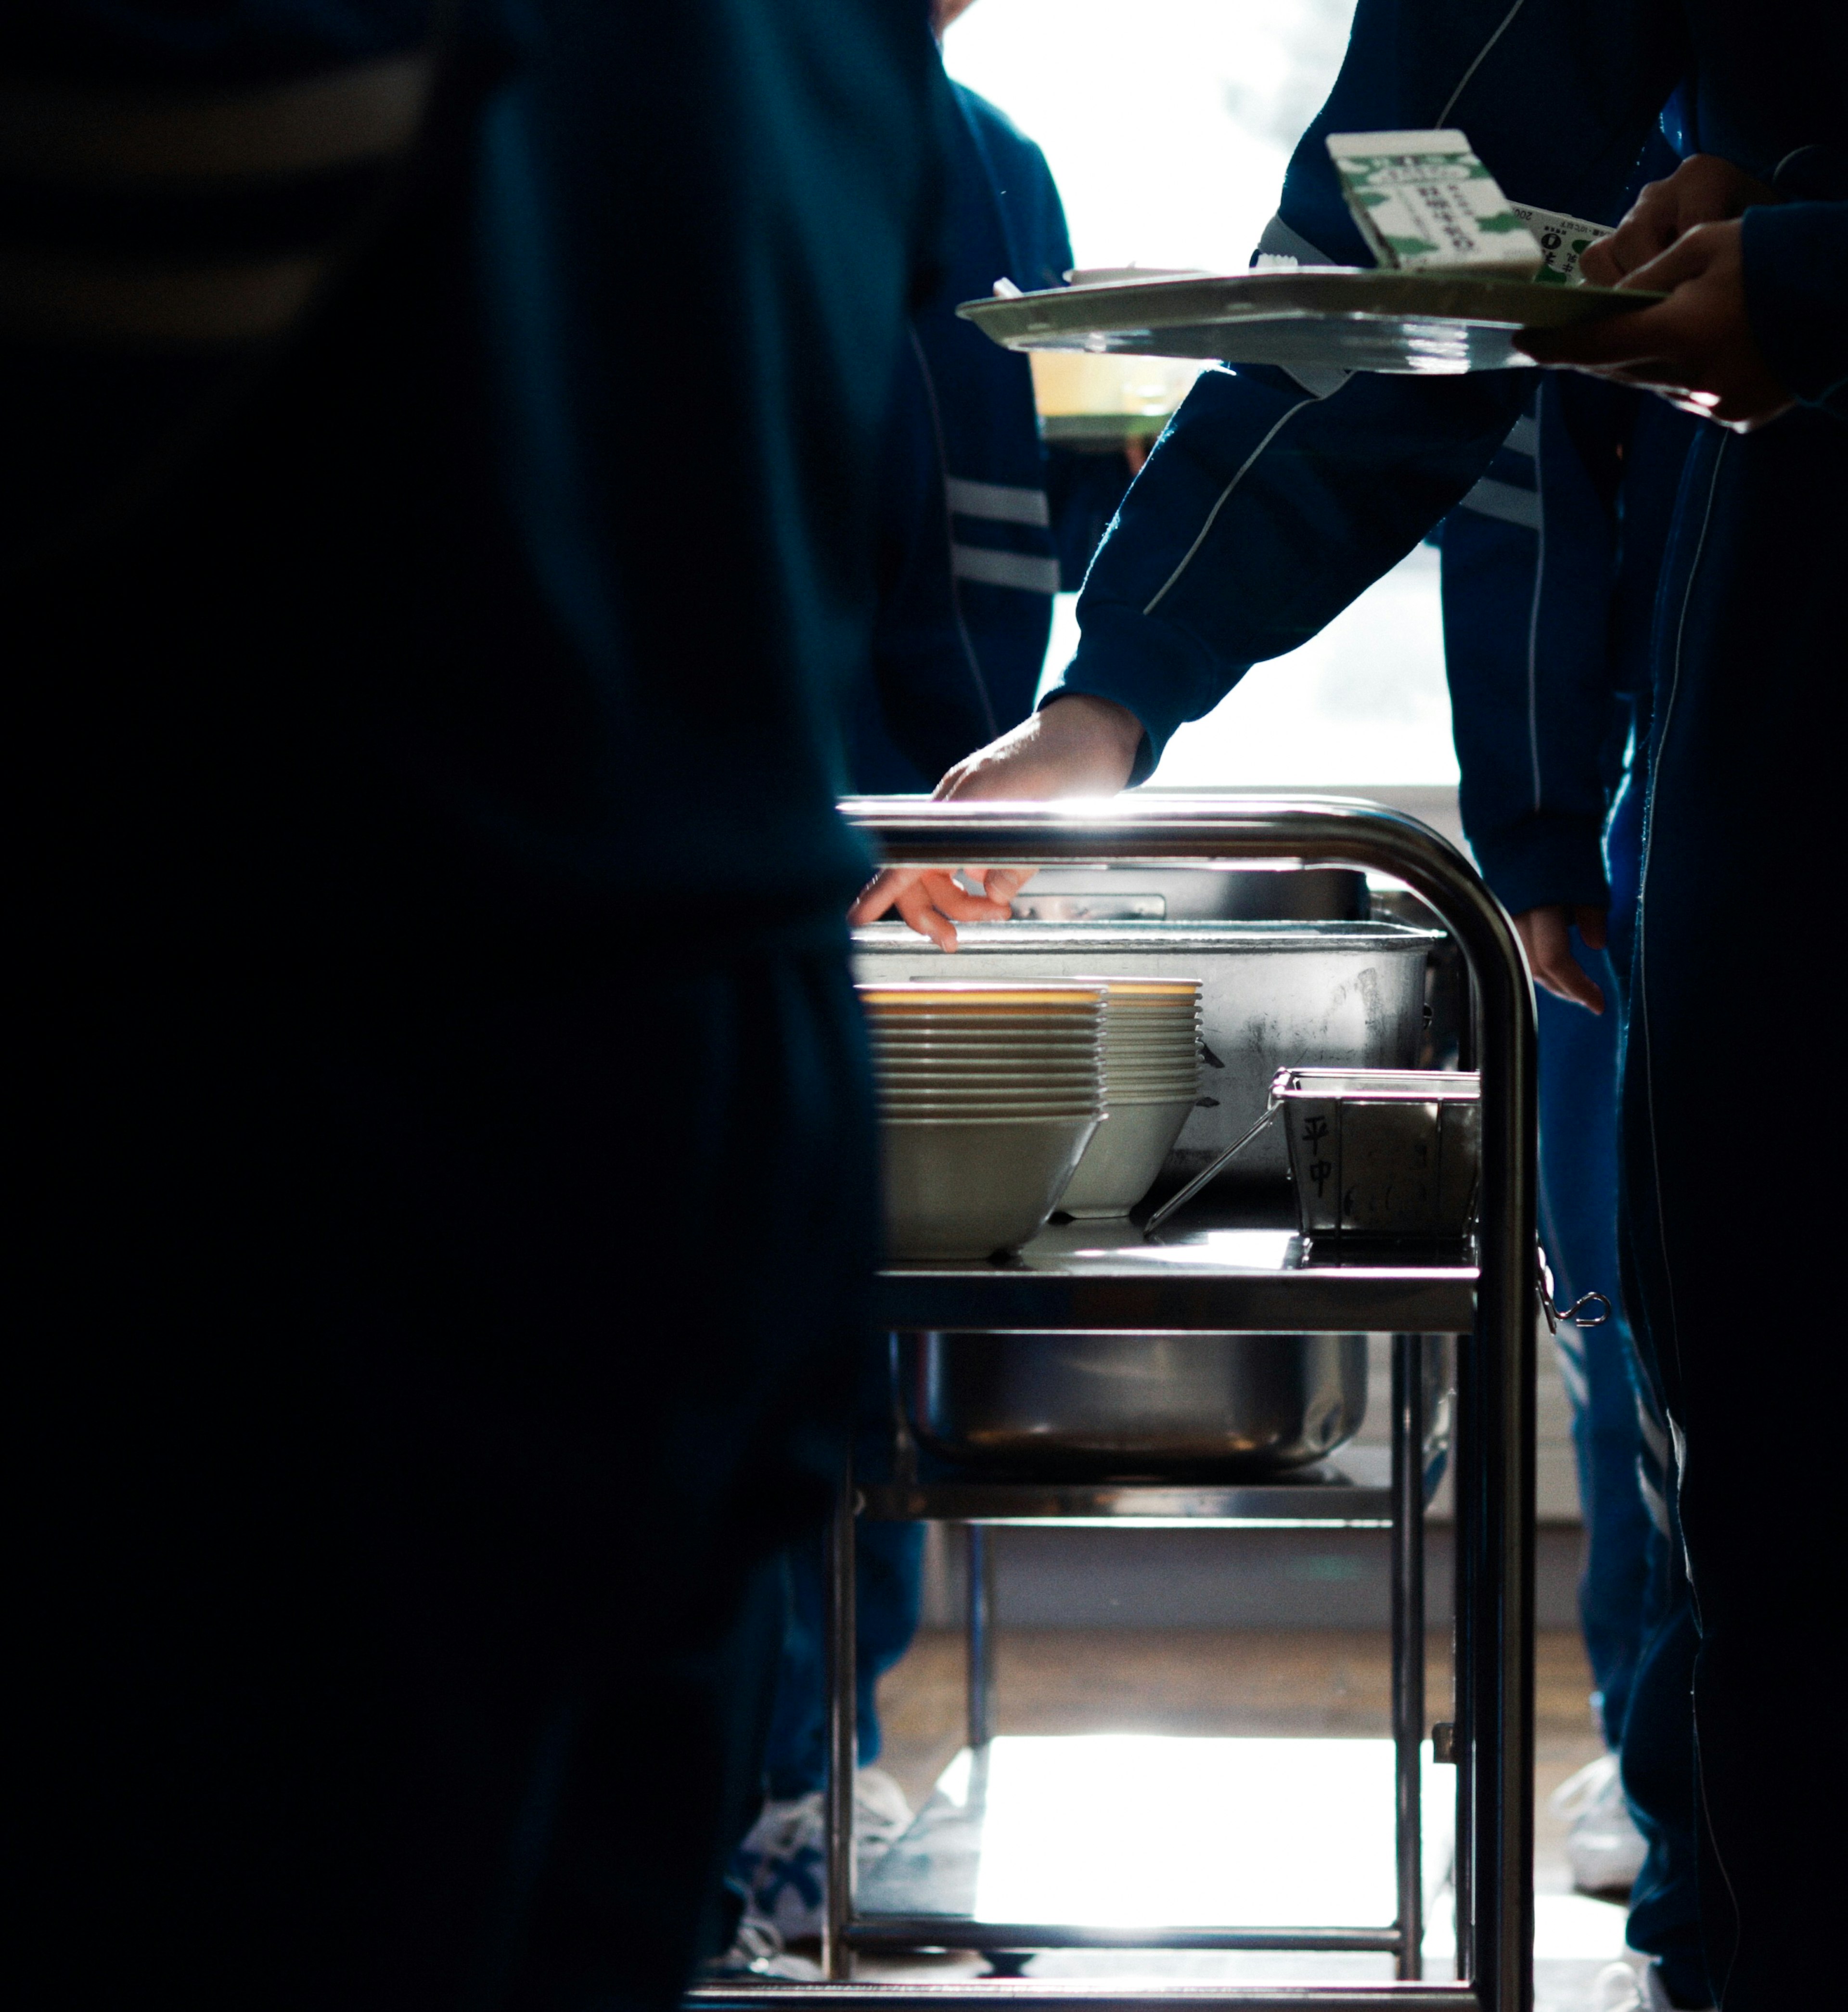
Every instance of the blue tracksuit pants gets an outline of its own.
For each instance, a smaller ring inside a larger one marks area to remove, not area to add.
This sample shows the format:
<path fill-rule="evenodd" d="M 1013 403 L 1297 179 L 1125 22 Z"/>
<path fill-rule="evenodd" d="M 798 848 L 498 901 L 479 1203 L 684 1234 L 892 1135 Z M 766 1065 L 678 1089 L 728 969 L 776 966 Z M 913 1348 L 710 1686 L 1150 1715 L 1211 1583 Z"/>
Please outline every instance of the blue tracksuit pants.
<path fill-rule="evenodd" d="M 789 1605 L 765 1770 L 765 1793 L 773 1799 L 794 1799 L 822 1786 L 826 1772 L 827 1710 L 825 1616 L 826 1539 L 819 1536 L 792 1546 L 787 1555 Z M 860 1520 L 856 1529 L 855 1619 L 857 1745 L 862 1765 L 876 1760 L 883 1743 L 876 1696 L 877 1680 L 904 1655 L 917 1630 L 920 1608 L 923 1525 Z M 869 1354 L 860 1405 L 855 1470 L 876 1475 L 889 1457 L 892 1394 L 888 1338 L 882 1336 Z"/>
<path fill-rule="evenodd" d="M 1561 1327 L 1555 1339 L 1573 1414 L 1574 1447 L 1587 1538 L 1579 1606 L 1602 1732 L 1613 1748 L 1621 1741 L 1641 1638 L 1650 1524 L 1637 1480 L 1639 1433 L 1631 1358 L 1632 1339 L 1619 1287 L 1618 1247 L 1618 1014 L 1614 1005 L 1600 1018 L 1543 991 L 1539 994 L 1540 1233 L 1561 1306 L 1595 1289 L 1612 1300 L 1613 1318 L 1596 1328 Z M 1579 951 L 1609 996 L 1612 990 L 1604 961 Z"/>

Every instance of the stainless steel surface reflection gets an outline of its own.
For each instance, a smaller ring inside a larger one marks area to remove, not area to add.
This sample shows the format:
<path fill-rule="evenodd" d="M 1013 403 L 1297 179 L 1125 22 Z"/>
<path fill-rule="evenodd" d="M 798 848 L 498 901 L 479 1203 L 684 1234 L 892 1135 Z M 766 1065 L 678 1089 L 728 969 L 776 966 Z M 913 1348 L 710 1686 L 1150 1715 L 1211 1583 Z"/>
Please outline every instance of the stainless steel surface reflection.
<path fill-rule="evenodd" d="M 912 1429 L 925 1449 L 960 1466 L 1044 1477 L 1202 1472 L 1254 1474 L 1281 1472 L 1321 1460 L 1360 1429 L 1368 1394 L 1365 1334 L 925 1333 L 915 1338 L 908 1394 Z"/>
<path fill-rule="evenodd" d="M 1066 922 L 1139 919 L 1176 920 L 1349 921 L 1367 919 L 1371 910 L 1365 874 L 1336 867 L 1279 871 L 1133 865 L 1041 869 L 1011 903 L 1015 919 Z"/>
<path fill-rule="evenodd" d="M 854 933 L 855 976 L 862 982 L 1066 978 L 1083 975 L 1191 978 L 1202 983 L 1203 1066 L 1198 1101 L 1169 1155 L 1164 1178 L 1178 1182 L 1202 1171 L 1262 1113 L 1277 1069 L 1297 1065 L 1407 1068 L 1415 1059 L 1422 1029 L 1426 957 L 1442 934 L 1390 922 L 1131 922 L 1084 925 L 1015 922 L 961 926 L 960 950 L 951 958 L 900 923 L 879 924 Z M 1286 1177 L 1286 1143 L 1274 1130 L 1260 1137 L 1227 1171 L 1234 1184 L 1281 1184 Z"/>
<path fill-rule="evenodd" d="M 1304 1238 L 1459 1240 L 1467 1234 L 1475 1218 L 1481 1169 L 1479 1079 L 1474 1072 L 1288 1069 L 1279 1072 L 1272 1090 L 1289 1147 L 1300 1226 Z"/>

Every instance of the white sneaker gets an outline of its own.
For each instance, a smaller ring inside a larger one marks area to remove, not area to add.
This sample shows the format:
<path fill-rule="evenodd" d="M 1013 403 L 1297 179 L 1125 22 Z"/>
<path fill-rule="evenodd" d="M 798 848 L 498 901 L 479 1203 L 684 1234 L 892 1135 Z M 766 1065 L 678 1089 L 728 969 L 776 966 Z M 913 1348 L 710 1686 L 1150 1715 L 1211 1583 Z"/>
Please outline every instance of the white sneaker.
<path fill-rule="evenodd" d="M 1594 2012 L 1676 2012 L 1662 1982 L 1658 1966 L 1651 1961 L 1639 1970 L 1621 1960 L 1606 1967 L 1593 1982 L 1590 2002 Z"/>
<path fill-rule="evenodd" d="M 737 1853 L 733 1868 L 750 1895 L 752 1907 L 790 1942 L 820 1935 L 825 1873 L 824 1826 L 822 1794 L 818 1790 L 797 1799 L 767 1803 Z M 881 1769 L 869 1767 L 857 1770 L 855 1778 L 855 1828 L 857 1875 L 862 1878 L 910 1825 L 913 1814 L 897 1781 Z"/>
<path fill-rule="evenodd" d="M 1555 1816 L 1574 1816 L 1564 1846 L 1576 1889 L 1589 1895 L 1627 1895 L 1642 1871 L 1648 1846 L 1632 1820 L 1623 1795 L 1616 1754 L 1605 1753 L 1574 1774 L 1550 1797 L 1548 1807 Z"/>
<path fill-rule="evenodd" d="M 731 1949 L 700 1966 L 701 1981 L 724 1981 L 748 1978 L 769 1982 L 812 1982 L 822 1981 L 822 1973 L 818 1964 L 787 1952 L 783 1936 L 772 1924 L 747 1907 L 741 1919 Z"/>

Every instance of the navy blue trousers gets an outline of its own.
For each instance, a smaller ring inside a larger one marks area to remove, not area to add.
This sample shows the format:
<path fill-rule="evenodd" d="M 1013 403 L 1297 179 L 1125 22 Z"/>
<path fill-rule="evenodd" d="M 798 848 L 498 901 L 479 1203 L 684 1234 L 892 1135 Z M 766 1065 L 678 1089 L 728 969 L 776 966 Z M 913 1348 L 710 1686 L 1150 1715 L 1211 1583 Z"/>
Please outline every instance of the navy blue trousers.
<path fill-rule="evenodd" d="M 1664 1394 L 1646 1326 L 1632 1321 L 1629 1329 L 1636 1500 L 1646 1514 L 1630 1681 L 1624 1714 L 1606 1722 L 1619 1752 L 1626 1800 L 1648 1846 L 1644 1865 L 1632 1889 L 1626 1935 L 1630 1946 L 1654 1957 L 1673 2002 L 1689 2007 L 1713 2003 L 1702 1935 L 1692 1688 L 1696 1630 L 1676 1509 L 1676 1482 Z M 1601 960 L 1585 954 L 1612 1002 L 1605 1018 L 1617 1061 L 1627 1031 L 1642 859 L 1647 756 L 1639 756 L 1621 790 L 1606 832 L 1606 850 L 1612 892 L 1609 954 Z M 1626 1309 L 1644 1304 L 1632 1256 L 1632 1226 L 1625 1189 L 1616 1196 L 1621 1304 Z M 1621 1079 L 1613 1082 L 1612 1139 L 1620 1124 Z"/>
<path fill-rule="evenodd" d="M 789 1612 L 776 1690 L 765 1774 L 765 1793 L 772 1798 L 793 1800 L 822 1786 L 826 1763 L 826 1540 L 819 1537 L 792 1546 L 787 1555 Z M 919 1624 L 924 1532 L 922 1525 L 860 1520 L 856 1525 L 855 1637 L 857 1752 L 862 1765 L 876 1761 L 883 1745 L 876 1693 L 878 1681 L 910 1648 Z M 889 1338 L 882 1335 L 869 1354 L 862 1382 L 855 1454 L 856 1472 L 876 1478 L 886 1467 L 891 1442 L 892 1375 Z"/>
<path fill-rule="evenodd" d="M 1618 1246 L 1618 1014 L 1613 998 L 1601 1017 L 1538 990 L 1540 1233 L 1561 1307 L 1592 1290 L 1606 1293 L 1614 1305 L 1611 1319 L 1591 1329 L 1562 1325 L 1555 1338 L 1572 1411 L 1575 1455 L 1586 1536 L 1579 1604 L 1601 1731 L 1613 1749 L 1621 1741 L 1643 1630 L 1643 1596 L 1652 1527 L 1639 1485 L 1637 1466 L 1641 1447 L 1629 1324 L 1622 1300 Z M 1575 941 L 1578 953 L 1611 996 L 1607 968 Z"/>
<path fill-rule="evenodd" d="M 1848 634 L 1848 428 L 1815 412 L 1798 412 L 1746 438 L 1704 429 L 1691 451 L 1659 603 L 1648 812 L 1624 1077 L 1624 1162 L 1640 1333 L 1671 1425 L 1692 1604 L 1696 1827 L 1707 1974 L 1725 2012 L 1779 2012 L 1839 1996 L 1839 1955 L 1832 1931 L 1844 1857 L 1839 1839 L 1848 1777 L 1832 1586 L 1848 1535 L 1836 1464 L 1820 1452 L 1844 1399 L 1827 1169 L 1844 1117 L 1824 1005 L 1842 847 L 1832 787 L 1816 771 L 1817 734 L 1839 715 Z"/>
<path fill-rule="evenodd" d="M 46 2002 L 87 2007 L 131 2000 L 349 2012 L 576 2007 L 669 2012 L 698 1950 L 722 1933 L 719 1878 L 758 1784 L 782 1609 L 781 1550 L 818 1528 L 847 1446 L 876 1247 L 876 1162 L 861 1034 L 843 949 L 783 951 L 680 973 L 666 945 L 646 969 L 545 969 L 543 954 L 411 983 L 295 971 L 287 984 L 102 970 L 73 994 L 48 1050 L 37 1185 L 47 1208 L 32 1382 L 12 1408 L 27 1425 L 33 1581 L 12 1616 L 37 1679 L 27 1725 L 50 1791 L 34 1811 L 30 1905 Z"/>

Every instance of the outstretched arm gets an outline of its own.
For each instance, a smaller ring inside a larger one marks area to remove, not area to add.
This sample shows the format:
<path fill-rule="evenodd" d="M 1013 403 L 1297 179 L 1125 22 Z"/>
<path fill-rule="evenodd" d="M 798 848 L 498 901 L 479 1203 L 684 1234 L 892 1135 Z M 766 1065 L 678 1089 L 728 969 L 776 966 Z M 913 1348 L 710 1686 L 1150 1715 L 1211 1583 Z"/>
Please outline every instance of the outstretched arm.
<path fill-rule="evenodd" d="M 1098 703 L 1052 730 L 1003 737 L 944 779 L 958 794 L 1046 797 L 1112 788 L 1148 774 L 1176 726 L 1209 712 L 1254 662 L 1286 653 L 1311 637 L 1407 553 L 1475 484 L 1516 415 L 1522 392 L 1514 373 L 1438 379 L 1241 367 L 1203 376 L 1135 482 L 1091 570 L 1079 607 L 1083 641 L 1043 705 L 1050 717 L 1079 696 Z M 1460 125 L 1511 196 L 1578 216 L 1611 216 L 1675 77 L 1680 52 L 1665 8 L 1611 9 L 1589 0 L 1532 0 L 1511 15 L 1504 0 L 1456 0 L 1441 13 L 1399 0 L 1360 0 L 1347 59 L 1331 98 L 1296 151 L 1277 223 L 1299 255 L 1356 266 L 1372 262 L 1343 204 L 1325 144 L 1328 132 Z M 1126 767 L 1122 715 L 1138 727 Z"/>
<path fill-rule="evenodd" d="M 1076 696 L 1044 709 L 949 770 L 933 794 L 933 800 L 1042 800 L 1065 796 L 1106 796 L 1116 794 L 1129 780 L 1143 735 L 1136 716 L 1107 701 Z M 964 890 L 948 872 L 919 869 L 887 869 L 874 877 L 850 910 L 849 920 L 856 927 L 876 921 L 895 906 L 904 921 L 948 951 L 956 948 L 956 922 L 1008 919 L 1010 897 L 1031 875 L 1023 870 L 975 867 L 964 876 L 981 881 L 985 892 L 978 895 Z"/>

